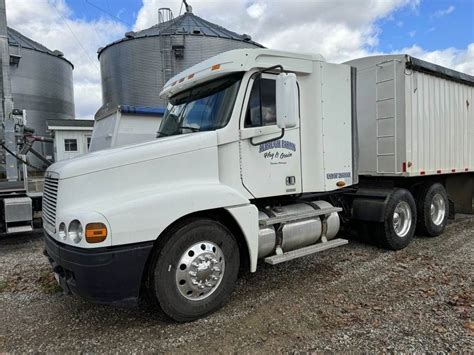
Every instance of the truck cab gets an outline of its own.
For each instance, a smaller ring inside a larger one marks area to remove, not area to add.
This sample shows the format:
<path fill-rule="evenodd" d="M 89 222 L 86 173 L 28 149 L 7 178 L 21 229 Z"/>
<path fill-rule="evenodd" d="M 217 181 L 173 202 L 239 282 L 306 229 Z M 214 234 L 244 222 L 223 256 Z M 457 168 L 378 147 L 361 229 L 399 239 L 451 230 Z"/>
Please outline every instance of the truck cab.
<path fill-rule="evenodd" d="M 411 195 L 405 190 L 387 190 L 358 193 L 356 112 L 355 107 L 355 72 L 349 65 L 328 63 L 320 56 L 261 49 L 240 49 L 221 54 L 194 66 L 172 78 L 159 94 L 170 101 L 154 141 L 95 152 L 75 159 L 54 164 L 47 171 L 43 204 L 43 217 L 46 245 L 45 252 L 63 289 L 95 302 L 122 305 L 134 305 L 146 293 L 156 300 L 165 313 L 177 321 L 190 321 L 215 311 L 230 298 L 240 269 L 256 272 L 259 259 L 272 265 L 346 244 L 347 240 L 337 237 L 341 224 L 357 214 L 364 222 L 371 219 L 386 226 L 380 229 L 387 246 L 392 249 L 406 247 L 413 237 L 416 220 L 416 209 Z"/>

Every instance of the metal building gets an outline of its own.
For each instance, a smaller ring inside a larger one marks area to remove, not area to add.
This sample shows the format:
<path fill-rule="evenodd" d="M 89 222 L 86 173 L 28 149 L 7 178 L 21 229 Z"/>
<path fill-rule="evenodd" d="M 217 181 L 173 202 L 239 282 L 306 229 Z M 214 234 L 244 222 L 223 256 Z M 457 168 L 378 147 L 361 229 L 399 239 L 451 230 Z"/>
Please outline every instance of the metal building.
<path fill-rule="evenodd" d="M 189 67 L 217 54 L 234 49 L 263 47 L 252 40 L 250 36 L 245 34 L 240 35 L 215 24 L 209 22 L 193 14 L 190 6 L 186 4 L 186 12 L 177 18 L 173 18 L 171 11 L 167 9 L 159 9 L 158 24 L 142 31 L 126 33 L 124 38 L 99 49 L 98 54 L 101 66 L 103 105 L 101 111 L 122 105 L 157 107 L 164 107 L 167 103 L 158 97 L 160 90 L 171 77 Z"/>
<path fill-rule="evenodd" d="M 74 119 L 75 113 L 73 91 L 73 64 L 66 59 L 60 51 L 52 51 L 40 44 L 30 39 L 11 28 L 7 28 L 10 61 L 9 70 L 14 109 L 25 110 L 27 125 L 35 130 L 35 134 L 41 136 L 47 136 L 47 119 Z M 36 142 L 34 146 L 36 150 L 51 159 L 53 158 L 53 144 Z M 41 163 L 33 157 L 30 159 L 35 161 L 37 165 Z"/>

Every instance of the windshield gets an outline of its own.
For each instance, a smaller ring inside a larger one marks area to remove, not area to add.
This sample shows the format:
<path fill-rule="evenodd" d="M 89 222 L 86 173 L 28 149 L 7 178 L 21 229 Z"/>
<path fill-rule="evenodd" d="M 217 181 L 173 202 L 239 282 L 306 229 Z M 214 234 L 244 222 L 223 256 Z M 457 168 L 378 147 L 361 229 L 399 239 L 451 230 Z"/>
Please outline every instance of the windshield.
<path fill-rule="evenodd" d="M 243 74 L 244 73 L 238 73 L 206 83 L 174 96 L 171 99 L 159 128 L 157 137 L 176 135 L 194 132 L 215 130 L 224 127 L 229 121 Z"/>

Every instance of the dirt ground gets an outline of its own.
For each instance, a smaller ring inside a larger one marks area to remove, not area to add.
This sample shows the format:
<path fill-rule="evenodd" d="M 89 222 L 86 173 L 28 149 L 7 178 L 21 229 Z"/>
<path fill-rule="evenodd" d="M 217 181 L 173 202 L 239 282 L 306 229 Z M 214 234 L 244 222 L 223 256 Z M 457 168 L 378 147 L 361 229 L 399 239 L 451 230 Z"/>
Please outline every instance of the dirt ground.
<path fill-rule="evenodd" d="M 445 234 L 437 238 L 417 238 L 406 250 L 391 252 L 353 241 L 346 246 L 276 266 L 261 264 L 257 273 L 244 275 L 240 280 L 230 303 L 213 315 L 192 323 L 176 324 L 166 319 L 159 311 L 150 308 L 132 309 L 119 309 L 91 304 L 58 291 L 43 253 L 41 238 L 0 241 L 0 352 L 60 352 L 71 351 L 98 352 L 131 352 L 146 351 L 201 352 L 348 351 L 412 351 L 474 352 L 474 219 L 463 219 L 449 225 Z"/>

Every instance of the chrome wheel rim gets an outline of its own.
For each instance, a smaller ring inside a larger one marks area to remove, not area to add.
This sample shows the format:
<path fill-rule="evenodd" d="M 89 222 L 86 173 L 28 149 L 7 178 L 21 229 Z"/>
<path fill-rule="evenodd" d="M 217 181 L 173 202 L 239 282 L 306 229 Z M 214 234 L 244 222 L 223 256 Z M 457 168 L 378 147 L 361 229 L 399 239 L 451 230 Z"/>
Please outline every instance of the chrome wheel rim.
<path fill-rule="evenodd" d="M 430 208 L 430 212 L 432 223 L 435 225 L 441 225 L 445 217 L 446 213 L 446 207 L 444 198 L 439 194 L 435 194 L 433 197 Z"/>
<path fill-rule="evenodd" d="M 181 295 L 187 299 L 195 301 L 204 299 L 210 296 L 219 286 L 223 278 L 225 267 L 225 261 L 223 252 L 216 244 L 208 241 L 204 241 L 195 244 L 188 248 L 181 257 L 176 267 L 176 285 Z"/>
<path fill-rule="evenodd" d="M 408 203 L 404 201 L 400 201 L 396 206 L 393 215 L 393 227 L 395 232 L 398 237 L 405 237 L 408 233 L 411 227 L 412 221 L 412 214 L 411 209 Z"/>

